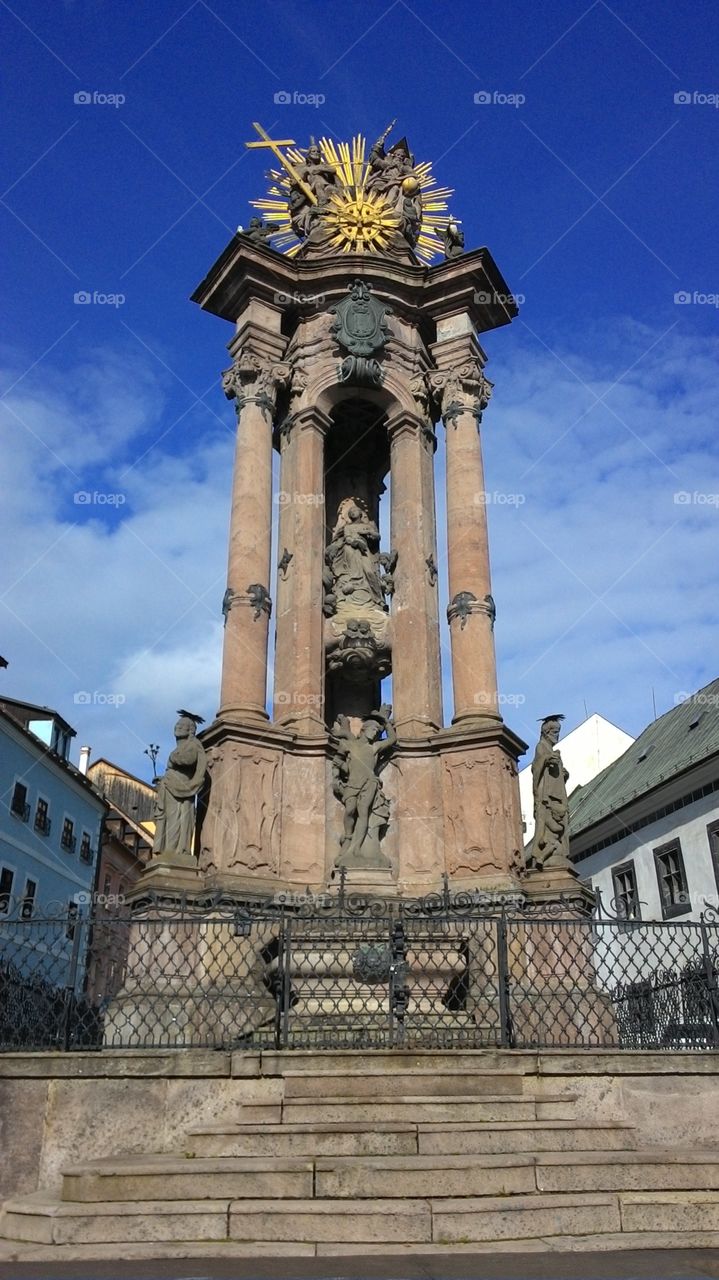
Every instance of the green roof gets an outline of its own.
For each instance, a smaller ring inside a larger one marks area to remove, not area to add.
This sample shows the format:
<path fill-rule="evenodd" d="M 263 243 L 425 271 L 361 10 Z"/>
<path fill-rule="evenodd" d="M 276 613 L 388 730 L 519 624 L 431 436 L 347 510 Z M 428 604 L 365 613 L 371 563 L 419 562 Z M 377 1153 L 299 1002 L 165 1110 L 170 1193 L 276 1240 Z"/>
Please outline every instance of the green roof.
<path fill-rule="evenodd" d="M 653 721 L 624 753 L 586 785 L 577 789 L 569 798 L 570 816 L 570 836 L 574 837 L 631 802 L 696 764 L 719 752 L 719 680 L 718 678 Z"/>

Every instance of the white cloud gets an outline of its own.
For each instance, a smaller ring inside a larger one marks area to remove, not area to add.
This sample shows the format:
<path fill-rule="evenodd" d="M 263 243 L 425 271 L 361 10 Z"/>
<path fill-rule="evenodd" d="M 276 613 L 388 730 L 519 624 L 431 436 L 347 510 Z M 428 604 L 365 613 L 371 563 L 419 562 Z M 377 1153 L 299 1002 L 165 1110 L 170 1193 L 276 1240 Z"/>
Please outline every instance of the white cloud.
<path fill-rule="evenodd" d="M 636 734 L 651 716 L 652 686 L 661 712 L 682 689 L 691 689 L 715 676 L 718 506 L 694 500 L 694 493 L 719 494 L 719 464 L 715 444 L 716 361 L 712 343 L 672 332 L 645 355 L 660 333 L 624 323 L 610 340 L 588 334 L 582 351 L 563 346 L 557 358 L 516 325 L 514 342 L 492 339 L 498 353 L 488 370 L 497 387 L 483 426 L 487 491 L 523 495 L 521 505 L 489 502 L 501 690 L 527 698 L 505 712 L 509 724 L 533 743 L 539 715 L 563 709 L 570 727 L 584 717 L 584 703 Z M 0 411 L 0 478 L 6 498 L 0 517 L 0 535 L 6 554 L 0 595 L 4 607 L 1 651 L 12 665 L 0 678 L 8 693 L 55 706 L 78 728 L 78 739 L 136 771 L 150 773 L 142 748 L 152 739 L 168 750 L 176 707 L 185 705 L 211 719 L 218 704 L 234 415 L 228 406 L 225 430 L 214 408 L 197 407 L 146 454 L 145 450 L 171 425 L 166 386 L 144 355 L 91 351 L 79 368 L 61 368 L 49 358 L 19 382 Z M 77 507 L 71 498 L 77 488 L 123 493 L 123 505 Z M 122 694 L 124 705 L 74 704 L 80 691 Z M 691 502 L 674 502 L 680 491 L 692 494 Z M 611 390 L 613 382 L 636 360 L 635 367 Z M 592 405 L 595 395 L 606 395 L 608 406 Z M 443 486 L 440 450 L 437 484 Z"/>

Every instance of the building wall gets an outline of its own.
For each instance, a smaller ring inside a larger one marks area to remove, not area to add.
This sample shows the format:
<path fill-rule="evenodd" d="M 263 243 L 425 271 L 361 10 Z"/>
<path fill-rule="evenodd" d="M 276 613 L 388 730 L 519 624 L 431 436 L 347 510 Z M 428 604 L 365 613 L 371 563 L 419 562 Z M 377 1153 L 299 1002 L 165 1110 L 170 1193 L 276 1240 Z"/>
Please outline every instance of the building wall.
<path fill-rule="evenodd" d="M 76 973 L 75 987 L 79 990 L 83 982 L 87 929 L 78 932 L 72 918 L 73 911 L 86 914 L 93 890 L 105 803 L 56 759 L 30 740 L 23 731 L 3 719 L 0 723 L 0 877 L 4 871 L 3 890 L 14 898 L 25 898 L 30 880 L 36 885 L 33 906 L 12 911 L 9 901 L 0 899 L 0 962 L 8 991 L 14 982 L 31 985 L 40 1003 L 49 990 L 58 991 L 66 986 L 71 970 Z M 25 783 L 29 810 L 27 820 L 10 812 L 15 782 Z M 34 829 L 38 797 L 47 801 L 50 830 L 46 835 Z M 76 841 L 74 849 L 64 848 L 61 842 L 65 818 L 72 819 Z M 43 925 L 42 917 L 50 914 L 66 922 L 65 927 Z M 80 856 L 83 832 L 89 836 L 89 859 Z M 72 970 L 73 946 L 76 964 Z"/>
<path fill-rule="evenodd" d="M 605 906 L 609 907 L 615 896 L 612 869 L 631 861 L 634 865 L 642 920 L 663 920 L 663 914 L 653 850 L 675 839 L 679 840 L 686 874 L 688 895 L 687 910 L 671 917 L 679 921 L 697 921 L 706 906 L 719 907 L 719 891 L 707 830 L 708 823 L 719 822 L 719 794 L 714 792 L 662 818 L 585 858 L 574 862 L 581 879 L 590 879 L 593 887 L 601 890 Z"/>
<path fill-rule="evenodd" d="M 598 714 L 594 714 L 558 741 L 558 745 L 564 765 L 570 774 L 567 785 L 570 794 L 577 786 L 585 785 L 627 750 L 634 740 L 631 736 Z M 534 835 L 533 793 L 530 761 L 519 773 L 520 796 L 525 845 Z"/>

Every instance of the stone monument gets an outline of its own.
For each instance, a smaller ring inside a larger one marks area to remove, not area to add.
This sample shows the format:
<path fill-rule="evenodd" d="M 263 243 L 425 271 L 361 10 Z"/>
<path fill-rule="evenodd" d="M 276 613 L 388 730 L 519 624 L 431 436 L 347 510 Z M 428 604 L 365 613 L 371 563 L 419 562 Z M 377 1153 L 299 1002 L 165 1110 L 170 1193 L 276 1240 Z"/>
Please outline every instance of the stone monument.
<path fill-rule="evenodd" d="M 237 413 L 220 707 L 201 739 L 207 753 L 208 783 L 202 795 L 198 871 L 206 888 L 235 896 L 331 888 L 340 867 L 350 887 L 386 894 L 423 894 L 444 884 L 514 893 L 524 872 L 516 767 L 525 745 L 503 721 L 498 705 L 492 598 L 480 426 L 491 392 L 479 335 L 511 322 L 518 309 L 488 249 L 465 250 L 459 223 L 448 212 L 449 191 L 436 185 L 430 163 L 416 159 L 406 138 L 391 143 L 392 124 L 371 148 L 360 135 L 349 142 L 274 140 L 257 124 L 258 139 L 246 145 L 272 156 L 268 191 L 246 231 L 238 231 L 192 296 L 197 305 L 233 325 L 223 386 Z M 445 431 L 448 599 L 440 599 L 436 529 L 434 457 L 439 429 Z M 449 618 L 454 715 L 449 725 L 443 717 L 439 619 L 442 608 Z M 268 647 L 271 617 L 275 627 L 273 706 L 268 710 Z M 380 535 L 380 498 L 389 487 L 389 537 Z M 382 706 L 382 680 L 392 675 L 392 708 Z M 279 487 L 272 487 L 272 450 L 279 454 Z"/>

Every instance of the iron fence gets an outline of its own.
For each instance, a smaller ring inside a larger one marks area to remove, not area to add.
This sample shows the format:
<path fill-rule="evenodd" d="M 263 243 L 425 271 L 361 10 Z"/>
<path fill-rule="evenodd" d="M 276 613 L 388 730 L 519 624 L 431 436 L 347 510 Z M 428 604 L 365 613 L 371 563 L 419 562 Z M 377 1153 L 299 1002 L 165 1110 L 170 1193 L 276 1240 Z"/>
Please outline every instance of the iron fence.
<path fill-rule="evenodd" d="M 237 905 L 220 899 L 169 904 L 151 900 L 112 912 L 101 906 L 29 914 L 25 903 L 6 901 L 0 923 L 0 1051 L 191 1047 L 236 1048 L 597 1048 L 673 1050 L 719 1048 L 719 925 L 713 918 L 684 923 L 621 920 L 598 912 L 588 919 L 567 903 L 540 914 L 515 901 L 489 901 L 481 895 L 436 895 L 417 901 L 363 899 L 345 895 Z"/>

